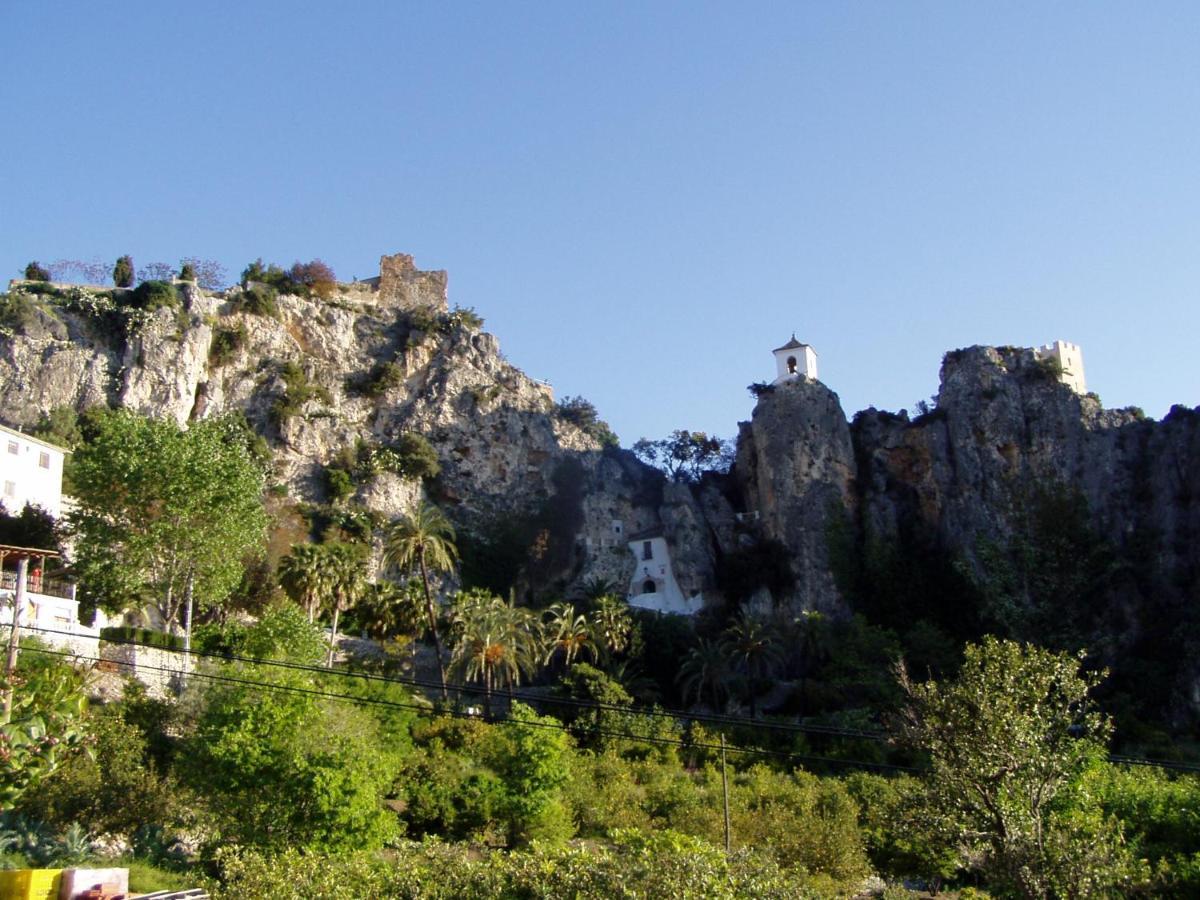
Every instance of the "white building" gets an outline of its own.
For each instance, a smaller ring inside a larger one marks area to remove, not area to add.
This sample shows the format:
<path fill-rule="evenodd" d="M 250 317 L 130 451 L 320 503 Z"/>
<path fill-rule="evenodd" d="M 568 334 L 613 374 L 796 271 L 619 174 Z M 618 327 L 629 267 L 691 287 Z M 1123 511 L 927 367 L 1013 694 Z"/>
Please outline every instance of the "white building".
<path fill-rule="evenodd" d="M 630 535 L 627 543 L 635 559 L 635 567 L 632 575 L 627 599 L 630 606 L 659 612 L 694 616 L 703 606 L 703 596 L 698 592 L 685 597 L 673 573 L 667 542 L 660 529 L 652 529 Z"/>
<path fill-rule="evenodd" d="M 57 519 L 63 514 L 62 489 L 63 466 L 67 450 L 12 429 L 0 425 L 0 485 L 2 489 L 0 500 L 12 515 L 19 514 L 27 503 L 41 507 Z"/>
<path fill-rule="evenodd" d="M 777 376 L 773 383 L 777 385 L 802 376 L 813 380 L 817 380 L 817 354 L 811 346 L 798 341 L 793 333 L 790 341 L 773 351 L 777 367 Z"/>
<path fill-rule="evenodd" d="M 1040 360 L 1049 359 L 1056 361 L 1061 369 L 1060 381 L 1080 395 L 1087 393 L 1081 347 L 1076 344 L 1058 340 L 1052 343 L 1034 349 L 1035 357 Z"/>
<path fill-rule="evenodd" d="M 48 575 L 45 570 L 47 561 L 56 559 L 58 554 L 52 551 L 6 546 L 0 546 L 0 627 L 6 636 L 14 618 L 14 604 L 17 625 L 25 633 L 32 634 L 48 644 L 69 650 L 74 653 L 94 657 L 98 655 L 100 630 L 107 622 L 106 617 L 98 610 L 92 627 L 79 622 L 75 585 Z"/>

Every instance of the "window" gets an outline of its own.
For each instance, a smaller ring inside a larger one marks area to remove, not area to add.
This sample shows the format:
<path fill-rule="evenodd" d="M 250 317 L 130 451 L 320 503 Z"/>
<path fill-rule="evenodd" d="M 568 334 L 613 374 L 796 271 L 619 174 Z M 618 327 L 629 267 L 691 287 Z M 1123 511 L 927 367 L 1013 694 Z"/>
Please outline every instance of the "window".
<path fill-rule="evenodd" d="M 797 359 L 793 356 L 789 356 L 787 360 L 787 368 L 789 374 L 796 374 L 797 370 Z"/>
<path fill-rule="evenodd" d="M 13 440 L 9 440 L 7 445 L 8 453 L 10 454 L 17 455 L 19 452 L 19 445 L 17 441 Z"/>
<path fill-rule="evenodd" d="M 50 453 L 43 451 L 39 453 L 39 467 L 46 469 L 50 469 Z"/>
<path fill-rule="evenodd" d="M 643 554 L 642 556 L 643 560 L 649 560 L 653 559 L 652 541 L 643 541 Z"/>
<path fill-rule="evenodd" d="M 643 584 L 643 593 L 649 594 L 650 593 L 656 593 L 656 585 L 653 580 L 647 579 Z"/>
<path fill-rule="evenodd" d="M 15 497 L 16 491 L 16 486 L 14 481 L 4 481 L 4 495 L 10 498 Z"/>

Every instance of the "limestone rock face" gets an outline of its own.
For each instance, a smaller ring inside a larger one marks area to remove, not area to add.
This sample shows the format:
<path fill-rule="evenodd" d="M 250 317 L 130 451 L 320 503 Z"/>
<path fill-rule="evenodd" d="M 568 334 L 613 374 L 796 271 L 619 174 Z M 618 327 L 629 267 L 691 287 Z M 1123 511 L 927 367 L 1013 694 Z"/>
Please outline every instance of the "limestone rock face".
<path fill-rule="evenodd" d="M 756 518 L 759 535 L 781 542 L 790 551 L 796 586 L 791 602 L 797 608 L 835 611 L 842 606 L 829 568 L 827 534 L 831 515 L 840 514 L 854 501 L 855 458 L 848 424 L 836 394 L 816 380 L 802 378 L 780 384 L 762 396 L 749 423 L 741 424 L 734 475 L 752 520 Z"/>
<path fill-rule="evenodd" d="M 181 306 L 116 319 L 110 292 L 69 289 L 69 294 L 31 299 L 36 312 L 20 330 L 0 336 L 0 400 L 7 423 L 28 428 L 56 407 L 122 406 L 183 424 L 239 410 L 273 448 L 275 489 L 292 503 L 326 503 L 326 466 L 341 465 L 362 446 L 387 446 L 407 431 L 424 435 L 436 450 L 443 471 L 433 487 L 436 499 L 461 529 L 483 533 L 554 510 L 551 549 L 539 571 L 538 588 L 571 594 L 586 577 L 608 577 L 623 594 L 634 565 L 624 542 L 611 533 L 613 518 L 625 521 L 628 532 L 653 525 L 670 530 L 687 565 L 687 584 L 711 585 L 713 569 L 702 516 L 686 490 L 663 493 L 662 476 L 624 451 L 602 451 L 596 439 L 557 415 L 550 387 L 531 379 L 503 358 L 497 338 L 446 312 L 446 273 L 418 271 L 409 255 L 384 257 L 379 282 L 342 285 L 332 298 L 279 296 L 275 317 L 245 312 L 240 289 L 210 295 L 189 284 L 180 285 Z M 406 512 L 423 497 L 422 484 L 385 472 L 358 478 L 353 499 L 386 520 Z M 224 353 L 209 352 L 217 336 L 226 342 Z"/>

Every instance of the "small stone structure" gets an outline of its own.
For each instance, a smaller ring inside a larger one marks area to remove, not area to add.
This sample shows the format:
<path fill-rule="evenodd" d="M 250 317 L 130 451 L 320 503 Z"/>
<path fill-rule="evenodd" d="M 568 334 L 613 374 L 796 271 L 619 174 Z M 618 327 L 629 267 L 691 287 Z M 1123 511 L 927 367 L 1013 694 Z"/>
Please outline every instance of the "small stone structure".
<path fill-rule="evenodd" d="M 443 314 L 448 311 L 447 288 L 448 276 L 445 270 L 422 271 L 416 268 L 414 258 L 408 254 L 399 253 L 389 256 L 382 256 L 380 262 L 380 275 L 376 278 L 366 279 L 362 282 L 378 290 L 378 303 L 406 309 L 426 308 Z"/>
<path fill-rule="evenodd" d="M 777 367 L 777 376 L 773 383 L 777 385 L 801 377 L 817 380 L 817 354 L 811 346 L 798 341 L 794 333 L 789 341 L 773 351 Z"/>
<path fill-rule="evenodd" d="M 632 575 L 627 599 L 630 606 L 659 612 L 693 616 L 703 608 L 703 596 L 697 592 L 686 598 L 674 575 L 668 546 L 662 529 L 651 529 L 629 535 L 627 544 L 635 559 L 635 567 Z"/>
<path fill-rule="evenodd" d="M 1081 347 L 1076 344 L 1056 339 L 1053 343 L 1034 348 L 1034 354 L 1037 359 L 1056 361 L 1061 370 L 1059 380 L 1081 396 L 1087 392 Z"/>

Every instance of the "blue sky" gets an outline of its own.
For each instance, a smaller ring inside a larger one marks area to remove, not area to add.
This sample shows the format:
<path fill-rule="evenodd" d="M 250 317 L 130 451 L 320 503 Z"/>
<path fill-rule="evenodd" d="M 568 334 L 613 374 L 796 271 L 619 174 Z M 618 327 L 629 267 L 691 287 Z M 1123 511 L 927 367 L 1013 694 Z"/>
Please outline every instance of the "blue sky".
<path fill-rule="evenodd" d="M 822 380 L 839 393 L 845 409 L 910 407 L 935 391 L 942 353 L 976 343 L 1031 345 L 1061 338 L 1082 344 L 1089 385 L 1109 406 L 1138 405 L 1157 418 L 1173 403 L 1200 404 L 1200 366 L 1194 346 L 1200 315 L 1200 4 L 1010 3 L 229 3 L 18 4 L 0 4 L 0 104 L 8 126 L 0 155 L 0 273 L 15 276 L 29 259 L 134 257 L 140 263 L 192 255 L 221 260 L 233 278 L 249 260 L 325 259 L 343 279 L 373 275 L 381 253 L 412 252 L 421 267 L 449 269 L 451 301 L 478 309 L 514 364 L 554 384 L 558 396 L 586 395 L 626 442 L 684 427 L 730 436 L 754 406 L 745 385 L 774 376 L 770 351 L 793 333 L 819 350 Z"/>

